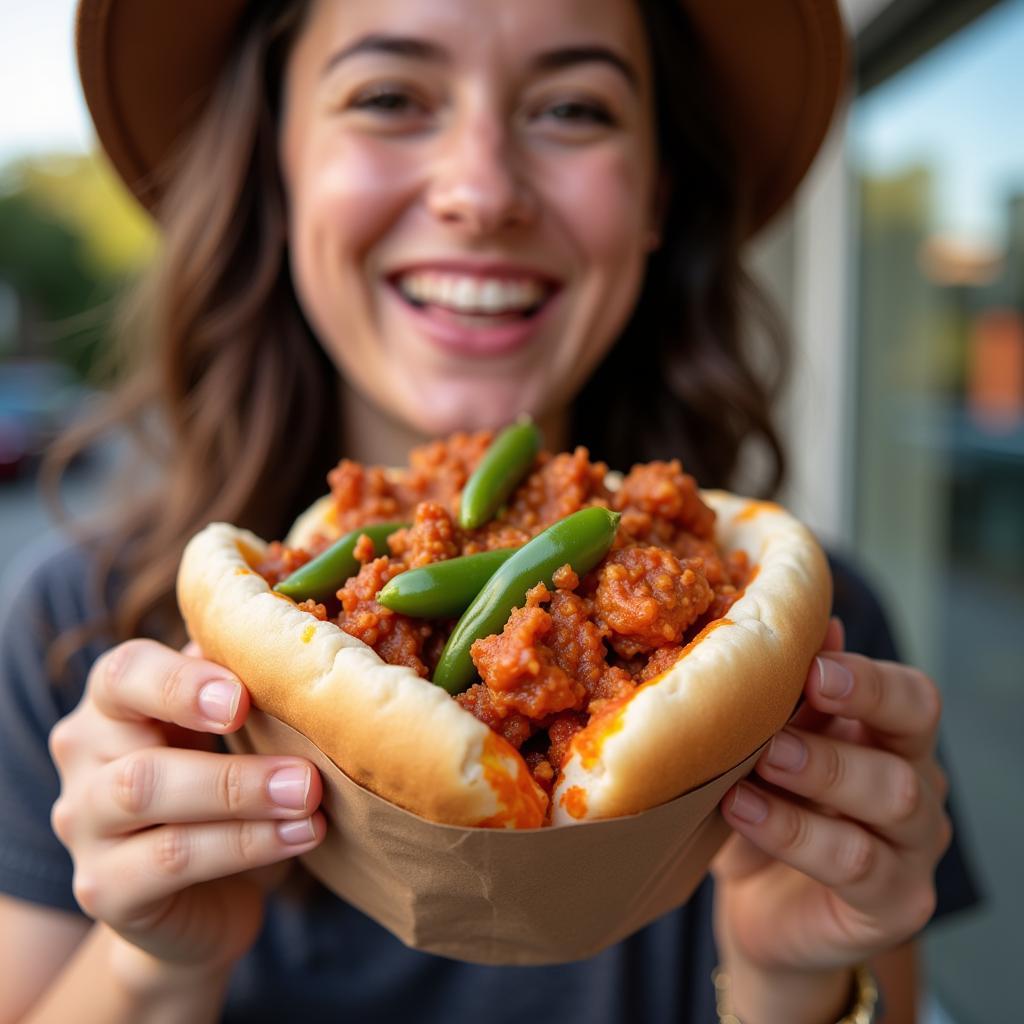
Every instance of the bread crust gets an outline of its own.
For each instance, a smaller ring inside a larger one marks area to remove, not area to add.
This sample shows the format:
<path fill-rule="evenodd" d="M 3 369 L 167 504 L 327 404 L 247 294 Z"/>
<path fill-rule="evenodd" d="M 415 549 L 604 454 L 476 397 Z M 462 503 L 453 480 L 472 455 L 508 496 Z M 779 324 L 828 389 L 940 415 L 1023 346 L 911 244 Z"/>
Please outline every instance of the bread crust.
<path fill-rule="evenodd" d="M 268 546 L 253 534 L 219 522 L 203 529 L 187 546 L 178 575 L 178 601 L 190 634 L 208 657 L 232 669 L 247 686 L 254 704 L 307 736 L 351 778 L 386 799 L 428 819 L 453 825 L 528 828 L 544 825 L 547 798 L 535 784 L 518 752 L 444 692 L 406 667 L 386 665 L 373 650 L 332 623 L 320 621 L 271 589 L 252 568 Z M 832 588 L 826 559 L 809 531 L 780 507 L 719 492 L 701 492 L 716 513 L 716 540 L 723 551 L 746 550 L 758 572 L 725 618 L 703 632 L 667 672 L 643 684 L 627 700 L 597 715 L 574 739 L 553 796 L 552 823 L 559 824 L 636 813 L 678 796 L 738 764 L 786 722 L 800 693 L 809 666 L 825 635 Z M 292 527 L 287 542 L 297 544 L 315 532 L 336 533 L 324 519 L 331 503 L 322 498 Z"/>
<path fill-rule="evenodd" d="M 283 595 L 276 594 L 250 566 L 261 558 L 268 546 L 254 534 L 217 522 L 200 531 L 186 546 L 177 580 L 177 598 L 190 635 L 209 658 L 231 669 L 246 685 L 254 705 L 303 733 L 355 781 L 390 801 L 431 820 L 458 825 L 534 827 L 543 825 L 547 798 L 535 784 L 517 751 L 438 688 L 405 667 L 385 664 L 370 647 L 329 622 L 320 621 Z"/>
<path fill-rule="evenodd" d="M 595 716 L 573 741 L 553 794 L 552 823 L 559 824 L 628 814 L 660 804 L 729 770 L 777 732 L 791 716 L 812 660 L 824 640 L 831 604 L 831 577 L 825 556 L 809 531 L 778 505 L 740 498 L 721 491 L 704 491 L 701 498 L 716 511 L 716 543 L 724 551 L 746 550 L 757 573 L 725 617 L 712 623 L 687 647 L 679 660 L 666 672 L 642 684 L 625 701 Z"/>

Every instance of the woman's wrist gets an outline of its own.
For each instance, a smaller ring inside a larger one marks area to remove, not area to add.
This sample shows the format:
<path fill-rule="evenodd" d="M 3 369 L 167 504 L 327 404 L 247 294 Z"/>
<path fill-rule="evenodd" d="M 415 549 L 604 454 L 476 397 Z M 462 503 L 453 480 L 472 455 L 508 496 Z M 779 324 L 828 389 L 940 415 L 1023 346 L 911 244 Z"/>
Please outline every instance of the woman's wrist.
<path fill-rule="evenodd" d="M 197 965 L 173 963 L 162 959 L 133 944 L 105 925 L 99 924 L 104 933 L 102 939 L 113 975 L 124 992 L 141 1006 L 169 1000 L 185 1001 L 195 1005 L 220 1005 L 229 980 L 233 965 Z"/>
<path fill-rule="evenodd" d="M 721 1017 L 729 1021 L 729 1014 L 743 1024 L 835 1024 L 849 1011 L 855 986 L 855 968 L 849 967 L 818 971 L 774 971 L 762 970 L 745 963 L 729 962 L 722 965 L 720 977 L 716 979 Z"/>
<path fill-rule="evenodd" d="M 64 1024 L 68 1021 L 110 1024 L 210 1024 L 221 1019 L 230 967 L 213 969 L 167 963 L 130 944 L 105 924 L 96 923 L 62 971 L 25 1019 L 33 1024 Z"/>

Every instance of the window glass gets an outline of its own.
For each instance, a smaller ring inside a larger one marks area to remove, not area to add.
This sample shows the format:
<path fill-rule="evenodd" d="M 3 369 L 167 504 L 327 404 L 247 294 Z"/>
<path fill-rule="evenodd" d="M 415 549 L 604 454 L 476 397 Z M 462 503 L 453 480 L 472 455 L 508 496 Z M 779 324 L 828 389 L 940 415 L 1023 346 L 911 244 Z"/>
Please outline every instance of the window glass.
<path fill-rule="evenodd" d="M 982 912 L 936 930 L 927 947 L 932 983 L 958 1023 L 998 1019 L 1019 1004 L 1020 921 L 1024 918 L 1022 797 L 1024 700 L 1024 1 L 1006 0 L 857 101 L 851 117 L 851 147 L 856 171 L 859 226 L 857 317 L 857 463 L 854 477 L 855 530 L 859 546 L 895 617 L 906 657 L 933 674 L 945 695 L 944 744 L 956 783 L 957 811 L 989 897 Z"/>

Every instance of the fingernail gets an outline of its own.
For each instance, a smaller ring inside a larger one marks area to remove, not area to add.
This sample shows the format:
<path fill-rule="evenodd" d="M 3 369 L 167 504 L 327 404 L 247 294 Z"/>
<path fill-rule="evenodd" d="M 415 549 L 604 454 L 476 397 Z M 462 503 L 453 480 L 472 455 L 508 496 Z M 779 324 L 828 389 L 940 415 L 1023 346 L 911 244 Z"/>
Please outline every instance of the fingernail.
<path fill-rule="evenodd" d="M 288 845 L 299 845 L 307 843 L 315 838 L 316 834 L 312 819 L 308 818 L 297 821 L 287 821 L 277 823 L 277 829 L 280 839 Z"/>
<path fill-rule="evenodd" d="M 729 809 L 734 816 L 748 823 L 757 824 L 764 821 L 768 813 L 768 806 L 766 801 L 749 786 L 742 784 L 737 787 Z"/>
<path fill-rule="evenodd" d="M 271 801 L 281 807 L 291 809 L 302 809 L 305 805 L 310 785 L 310 773 L 308 769 L 298 766 L 294 766 L 280 769 L 272 774 L 268 781 L 268 791 Z"/>
<path fill-rule="evenodd" d="M 848 696 L 853 689 L 854 679 L 850 670 L 844 665 L 837 661 L 831 659 L 818 657 L 816 660 L 819 673 L 819 691 L 822 696 L 832 699 L 839 699 Z"/>
<path fill-rule="evenodd" d="M 797 772 L 804 767 L 807 757 L 807 750 L 805 744 L 795 735 L 784 730 L 773 738 L 765 755 L 765 763 L 781 770 L 792 772 Z"/>
<path fill-rule="evenodd" d="M 237 710 L 241 694 L 241 687 L 236 683 L 224 680 L 209 682 L 200 689 L 198 696 L 198 705 L 204 717 L 209 721 L 218 725 L 227 725 L 232 721 Z"/>

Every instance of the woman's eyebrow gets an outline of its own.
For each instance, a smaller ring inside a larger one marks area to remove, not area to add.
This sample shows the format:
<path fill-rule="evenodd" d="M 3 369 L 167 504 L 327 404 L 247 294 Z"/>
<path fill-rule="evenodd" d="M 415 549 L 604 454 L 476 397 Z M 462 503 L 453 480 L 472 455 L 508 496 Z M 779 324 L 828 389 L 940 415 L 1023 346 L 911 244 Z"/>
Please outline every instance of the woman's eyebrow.
<path fill-rule="evenodd" d="M 620 72 L 635 91 L 639 91 L 639 76 L 631 63 L 625 58 L 609 47 L 602 45 L 578 45 L 559 48 L 544 52 L 538 55 L 531 63 L 536 70 L 543 71 L 559 70 L 579 63 L 601 62 L 611 66 Z"/>
<path fill-rule="evenodd" d="M 326 74 L 344 61 L 354 56 L 369 53 L 387 54 L 443 64 L 451 62 L 451 52 L 436 43 L 420 38 L 381 34 L 368 34 L 333 54 L 326 63 L 322 74 Z M 633 65 L 624 57 L 606 45 L 594 44 L 561 47 L 540 53 L 530 61 L 531 68 L 536 71 L 555 71 L 581 63 L 600 62 L 610 65 L 623 75 L 634 90 L 639 91 L 639 77 Z"/>
<path fill-rule="evenodd" d="M 326 62 L 322 74 L 325 75 L 344 61 L 358 55 L 369 53 L 387 54 L 406 57 L 438 63 L 450 62 L 450 53 L 438 44 L 418 38 L 379 34 L 368 34 L 333 54 Z"/>

